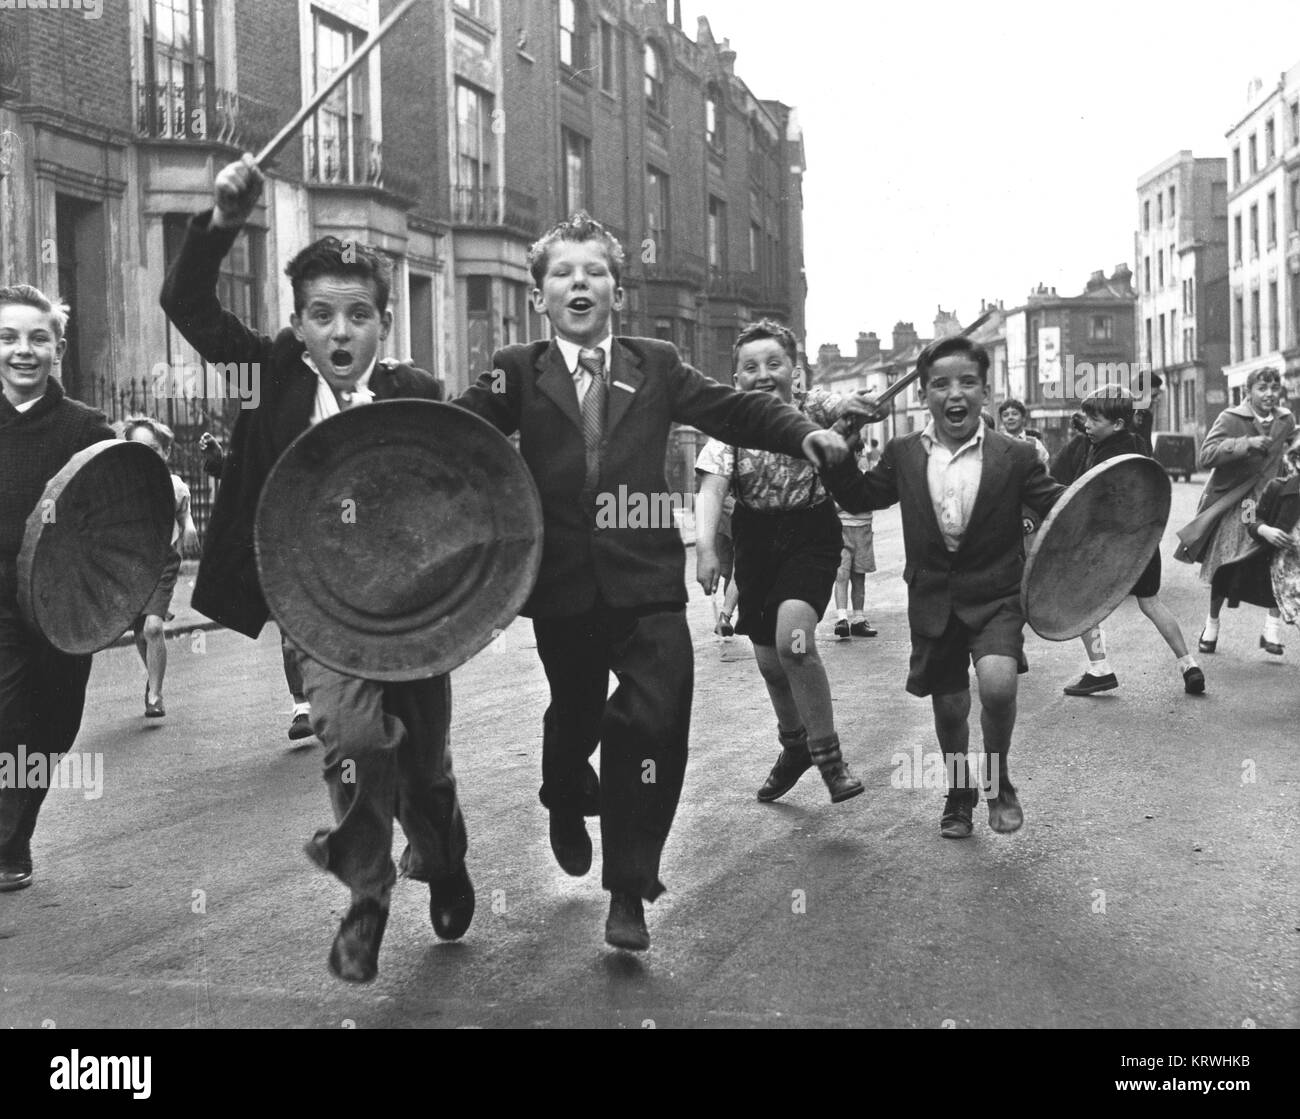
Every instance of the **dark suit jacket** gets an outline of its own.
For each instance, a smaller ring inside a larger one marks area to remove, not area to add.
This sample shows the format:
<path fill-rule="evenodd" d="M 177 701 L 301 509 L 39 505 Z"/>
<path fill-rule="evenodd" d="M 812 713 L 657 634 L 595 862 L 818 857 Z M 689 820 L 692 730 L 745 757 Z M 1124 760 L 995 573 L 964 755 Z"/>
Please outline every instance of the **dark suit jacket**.
<path fill-rule="evenodd" d="M 583 501 L 585 454 L 581 416 L 574 382 L 557 344 L 542 341 L 505 347 L 494 355 L 493 368 L 455 401 L 493 423 L 504 434 L 520 433 L 520 450 L 538 486 L 542 502 L 545 540 L 538 581 L 522 613 L 537 618 L 573 616 L 592 608 L 598 595 L 611 607 L 629 608 L 685 603 L 684 554 L 680 533 L 668 517 L 653 527 L 603 526 L 597 522 L 597 507 Z M 664 467 L 668 436 L 673 422 L 689 424 L 730 444 L 767 449 L 798 457 L 806 435 L 819 429 L 795 409 L 766 392 L 741 393 L 711 380 L 683 362 L 673 344 L 653 339 L 617 337 L 612 341 L 607 414 L 601 446 L 598 493 L 618 496 L 623 486 L 628 497 L 661 495 L 661 509 L 669 497 Z"/>
<path fill-rule="evenodd" d="M 909 621 L 913 631 L 929 638 L 941 636 L 953 612 L 965 625 L 978 630 L 1005 602 L 1017 603 L 1024 561 L 1021 504 L 1043 517 L 1066 488 L 1050 480 L 1032 444 L 989 430 L 984 435 L 981 480 L 968 525 L 957 552 L 948 552 L 935 516 L 927 479 L 928 457 L 919 432 L 890 440 L 877 467 L 861 474 L 849 463 L 824 473 L 836 501 L 853 513 L 901 503 L 905 550 L 904 578 L 909 587 Z"/>
<path fill-rule="evenodd" d="M 160 303 L 172 322 L 207 362 L 256 364 L 260 399 L 256 408 L 240 410 L 222 467 L 222 480 L 209 526 L 192 600 L 194 607 L 215 621 L 251 637 L 257 637 L 269 616 L 257 577 L 253 528 L 258 499 L 271 468 L 290 443 L 309 426 L 317 389 L 317 376 L 302 362 L 305 347 L 287 327 L 274 338 L 254 332 L 221 306 L 217 294 L 218 267 L 239 231 L 210 228 L 211 211 L 192 217 L 180 254 L 164 282 Z M 395 363 L 377 363 L 368 385 L 377 400 L 407 397 L 441 400 L 441 385 L 426 371 Z"/>

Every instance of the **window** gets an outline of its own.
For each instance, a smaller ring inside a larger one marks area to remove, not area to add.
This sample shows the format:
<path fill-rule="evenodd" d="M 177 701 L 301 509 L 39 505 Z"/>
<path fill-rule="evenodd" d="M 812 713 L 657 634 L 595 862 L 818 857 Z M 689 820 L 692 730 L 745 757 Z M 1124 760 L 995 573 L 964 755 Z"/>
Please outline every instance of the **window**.
<path fill-rule="evenodd" d="M 1233 306 L 1233 353 L 1235 361 L 1240 361 L 1244 359 L 1244 303 L 1242 295 L 1235 295 Z"/>
<path fill-rule="evenodd" d="M 645 70 L 645 93 L 648 108 L 662 115 L 667 116 L 666 85 L 666 67 L 664 55 L 661 48 L 655 43 L 647 42 L 645 48 L 644 62 Z"/>
<path fill-rule="evenodd" d="M 724 116 L 724 108 L 720 92 L 715 86 L 710 85 L 707 91 L 705 106 L 705 137 L 708 144 L 715 149 L 722 149 L 724 142 L 723 126 Z"/>
<path fill-rule="evenodd" d="M 1145 344 L 1145 357 L 1148 362 L 1153 362 L 1152 327 L 1152 319 L 1148 316 L 1145 320 L 1145 328 L 1144 332 Z"/>
<path fill-rule="evenodd" d="M 1160 349 L 1160 357 L 1159 363 L 1162 368 L 1167 365 L 1166 322 L 1164 314 L 1158 316 Z"/>
<path fill-rule="evenodd" d="M 485 220 L 478 211 L 493 201 L 487 197 L 492 186 L 491 159 L 493 148 L 491 128 L 492 98 L 466 83 L 458 81 L 456 85 L 457 144 L 456 180 L 458 217 L 462 220 Z"/>
<path fill-rule="evenodd" d="M 1184 327 L 1183 336 L 1184 360 L 1189 361 L 1196 361 L 1194 329 L 1190 327 Z"/>
<path fill-rule="evenodd" d="M 1176 217 L 1176 188 L 1170 185 L 1169 192 L 1169 203 L 1168 207 L 1170 220 L 1173 221 Z"/>
<path fill-rule="evenodd" d="M 1270 191 L 1266 199 L 1266 222 L 1267 244 L 1270 249 L 1277 245 L 1277 218 L 1276 191 Z"/>
<path fill-rule="evenodd" d="M 214 74 L 212 13 L 206 0 L 146 0 L 143 4 L 145 85 L 141 91 L 139 130 L 141 134 L 158 138 L 202 138 L 206 132 L 216 94 Z"/>
<path fill-rule="evenodd" d="M 1164 251 L 1162 250 L 1157 253 L 1157 288 L 1162 289 L 1165 285 L 1165 262 Z"/>
<path fill-rule="evenodd" d="M 487 14 L 485 10 L 490 0 L 454 0 L 456 6 L 471 15 L 480 20 L 484 20 Z"/>
<path fill-rule="evenodd" d="M 1177 312 L 1171 309 L 1168 315 L 1169 323 L 1169 359 L 1171 364 L 1176 364 L 1179 360 L 1177 349 L 1178 334 L 1177 331 Z"/>
<path fill-rule="evenodd" d="M 1257 144 L 1257 137 L 1253 133 L 1248 139 L 1248 162 L 1249 172 L 1253 177 L 1258 171 Z"/>
<path fill-rule="evenodd" d="M 1151 289 L 1151 266 L 1150 257 L 1146 256 L 1143 260 L 1143 281 L 1144 293 L 1150 293 Z"/>
<path fill-rule="evenodd" d="M 600 24 L 600 84 L 603 91 L 612 95 L 615 91 L 615 60 L 616 56 L 615 37 L 615 29 L 611 23 L 602 20 Z"/>
<path fill-rule="evenodd" d="M 1233 217 L 1233 258 L 1235 263 L 1239 265 L 1242 261 L 1242 221 L 1241 214 L 1239 213 Z"/>
<path fill-rule="evenodd" d="M 1300 231 L 1300 179 L 1293 179 L 1290 183 L 1290 208 L 1291 214 L 1290 231 L 1295 232 Z"/>
<path fill-rule="evenodd" d="M 562 63 L 575 70 L 588 68 L 588 36 L 586 8 L 584 0 L 560 0 L 560 59 Z"/>
<path fill-rule="evenodd" d="M 1164 221 L 1163 194 L 1157 194 L 1156 198 L 1157 210 L 1157 225 L 1162 225 Z"/>
<path fill-rule="evenodd" d="M 1268 297 L 1269 323 L 1269 352 L 1275 352 L 1280 350 L 1279 294 L 1277 280 L 1269 282 Z"/>
<path fill-rule="evenodd" d="M 1251 356 L 1260 356 L 1260 292 L 1256 289 L 1251 291 L 1250 314 L 1250 330 Z"/>
<path fill-rule="evenodd" d="M 670 189 L 669 176 L 653 167 L 647 167 L 646 213 L 647 237 L 652 239 L 657 259 L 661 260 L 669 253 L 669 211 Z"/>
<path fill-rule="evenodd" d="M 369 60 L 365 60 L 330 96 L 307 127 L 306 140 L 308 146 L 307 179 L 318 182 L 365 183 L 376 179 L 380 169 L 377 145 L 372 149 L 366 125 Z M 364 39 L 360 31 L 313 8 L 313 89 L 326 84 Z"/>
<path fill-rule="evenodd" d="M 1300 101 L 1290 103 L 1290 115 L 1291 127 L 1290 138 L 1292 144 L 1300 144 Z"/>
<path fill-rule="evenodd" d="M 1259 254 L 1259 217 L 1257 204 L 1252 204 L 1250 208 L 1250 253 L 1251 259 L 1257 258 Z"/>
<path fill-rule="evenodd" d="M 1239 186 L 1241 182 L 1241 156 L 1240 145 L 1233 149 L 1232 155 L 1233 175 L 1233 188 Z"/>
<path fill-rule="evenodd" d="M 568 129 L 562 129 L 562 146 L 564 154 L 564 195 L 567 213 L 571 214 L 579 210 L 590 209 L 589 173 L 590 169 L 590 140 Z"/>
<path fill-rule="evenodd" d="M 1273 160 L 1275 152 L 1275 133 L 1274 122 L 1271 117 L 1265 124 L 1265 164 L 1269 163 Z"/>
<path fill-rule="evenodd" d="M 1089 339 L 1093 341 L 1108 341 L 1113 339 L 1113 315 L 1094 315 L 1090 317 L 1089 328 Z"/>
<path fill-rule="evenodd" d="M 726 204 L 720 199 L 711 195 L 708 200 L 707 231 L 707 258 L 710 269 L 714 272 L 724 272 L 726 268 Z"/>
<path fill-rule="evenodd" d="M 1143 232 L 1149 232 L 1150 228 L 1150 200 L 1144 200 L 1142 207 L 1142 220 Z"/>
<path fill-rule="evenodd" d="M 1177 267 L 1175 249 L 1171 245 L 1168 250 L 1168 284 L 1172 287 L 1176 282 Z"/>
<path fill-rule="evenodd" d="M 761 268 L 760 256 L 762 244 L 762 233 L 758 224 L 751 221 L 749 235 L 749 270 L 753 272 L 759 272 Z"/>

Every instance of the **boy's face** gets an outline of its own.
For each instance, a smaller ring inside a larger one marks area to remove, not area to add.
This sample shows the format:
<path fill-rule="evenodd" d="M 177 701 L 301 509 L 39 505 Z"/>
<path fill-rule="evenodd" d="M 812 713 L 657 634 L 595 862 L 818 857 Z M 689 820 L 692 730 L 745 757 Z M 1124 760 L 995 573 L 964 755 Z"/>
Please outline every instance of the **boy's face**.
<path fill-rule="evenodd" d="M 344 274 L 319 276 L 307 281 L 303 288 L 303 312 L 291 314 L 291 324 L 297 338 L 304 343 L 317 368 L 332 387 L 343 390 L 353 387 L 370 366 L 381 343 L 388 335 L 392 320 L 391 311 L 379 312 L 374 284 L 366 278 Z"/>
<path fill-rule="evenodd" d="M 925 391 L 926 401 L 941 440 L 955 448 L 972 438 L 983 421 L 982 411 L 987 399 L 987 385 L 980 376 L 978 364 L 964 354 L 952 354 L 940 358 L 930 366 Z"/>
<path fill-rule="evenodd" d="M 165 461 L 169 458 L 169 450 L 165 451 L 155 435 L 148 427 L 138 426 L 132 429 L 130 436 L 130 441 L 144 444 L 154 451 Z"/>
<path fill-rule="evenodd" d="M 1019 434 L 1023 431 L 1025 424 L 1024 418 L 1017 408 L 1008 408 L 999 413 L 1003 429 L 1007 433 L 1014 436 Z"/>
<path fill-rule="evenodd" d="M 1085 413 L 1084 421 L 1086 434 L 1090 441 L 1095 445 L 1116 433 L 1124 430 L 1126 424 L 1121 420 L 1112 421 L 1101 416 Z"/>
<path fill-rule="evenodd" d="M 553 328 L 560 337 L 575 344 L 588 347 L 599 343 L 609 334 L 611 312 L 623 308 L 624 290 L 615 282 L 605 247 L 600 241 L 590 240 L 585 242 L 557 241 L 547 249 L 546 267 L 541 286 L 532 290 L 535 310 L 549 317 Z"/>
<path fill-rule="evenodd" d="M 772 392 L 787 403 L 791 402 L 794 373 L 794 364 L 778 339 L 772 338 L 759 338 L 744 344 L 736 354 L 735 384 L 740 391 L 758 390 Z"/>
<path fill-rule="evenodd" d="M 51 316 L 38 308 L 23 304 L 0 304 L 0 387 L 11 404 L 18 405 L 40 398 L 44 394 L 47 382 L 54 365 L 62 356 L 66 348 L 66 339 L 58 336 Z"/>
<path fill-rule="evenodd" d="M 1265 415 L 1272 411 L 1277 404 L 1279 393 L 1279 382 L 1271 380 L 1259 380 L 1249 389 L 1249 402 L 1257 414 Z"/>

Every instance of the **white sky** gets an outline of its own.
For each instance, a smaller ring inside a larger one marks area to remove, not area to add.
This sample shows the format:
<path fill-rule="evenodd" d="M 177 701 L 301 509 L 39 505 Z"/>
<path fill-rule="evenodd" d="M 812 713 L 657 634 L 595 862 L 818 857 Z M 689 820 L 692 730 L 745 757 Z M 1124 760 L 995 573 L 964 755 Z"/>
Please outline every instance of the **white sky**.
<path fill-rule="evenodd" d="M 1300 0 L 1092 0 L 1065 4 L 1047 0 L 851 0 L 683 0 L 683 27 L 693 39 L 698 15 L 707 15 L 716 39 L 730 38 L 738 73 L 758 97 L 781 100 L 798 108 L 805 139 L 805 259 L 809 282 L 807 351 L 833 341 L 848 355 L 860 330 L 875 330 L 886 346 L 895 321 L 910 320 L 927 337 L 938 303 L 968 324 L 984 297 L 1018 305 L 1039 281 L 1075 295 L 1093 271 L 1132 262 L 1137 178 L 1184 147 L 1200 156 L 1226 156 L 1225 130 L 1245 113 L 1248 82 L 1257 75 L 1271 88 L 1281 72 L 1300 61 Z"/>

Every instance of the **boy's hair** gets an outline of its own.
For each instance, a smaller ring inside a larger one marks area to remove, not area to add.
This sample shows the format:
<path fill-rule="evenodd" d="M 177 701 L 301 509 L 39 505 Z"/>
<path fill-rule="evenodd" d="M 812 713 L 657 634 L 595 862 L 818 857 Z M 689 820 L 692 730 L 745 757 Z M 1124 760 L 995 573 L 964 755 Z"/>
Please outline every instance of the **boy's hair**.
<path fill-rule="evenodd" d="M 753 341 L 770 338 L 778 341 L 796 369 L 798 365 L 798 347 L 795 335 L 790 329 L 774 319 L 765 318 L 758 321 L 747 324 L 739 333 L 733 346 L 733 375 L 736 369 L 739 353 L 743 346 Z"/>
<path fill-rule="evenodd" d="M 1264 381 L 1271 381 L 1276 383 L 1280 386 L 1282 382 L 1280 372 L 1274 367 L 1266 366 L 1250 371 L 1244 384 L 1248 392 L 1255 384 Z"/>
<path fill-rule="evenodd" d="M 548 265 L 547 260 L 550 247 L 558 242 L 565 241 L 581 244 L 590 241 L 600 242 L 604 248 L 616 286 L 621 284 L 621 273 L 625 258 L 624 249 L 618 240 L 599 222 L 594 219 L 585 211 L 580 210 L 555 226 L 531 246 L 527 259 L 535 287 L 541 288 Z"/>
<path fill-rule="evenodd" d="M 1094 418 L 1101 418 L 1113 423 L 1122 422 L 1127 429 L 1132 427 L 1134 415 L 1134 399 L 1132 394 L 1126 387 L 1116 384 L 1107 384 L 1100 387 L 1087 395 L 1081 403 L 1081 409 L 1085 415 Z"/>
<path fill-rule="evenodd" d="M 391 289 L 390 271 L 387 261 L 371 248 L 359 242 L 343 241 L 333 236 L 327 236 L 303 248 L 289 263 L 285 271 L 292 284 L 295 313 L 301 314 L 305 303 L 305 287 L 310 280 L 323 276 L 355 276 L 369 281 L 374 285 L 376 306 L 381 314 L 386 311 Z"/>
<path fill-rule="evenodd" d="M 987 350 L 981 345 L 964 336 L 958 335 L 952 335 L 931 341 L 921 352 L 916 362 L 922 390 L 927 386 L 930 369 L 935 362 L 945 357 L 954 356 L 963 356 L 976 363 L 981 381 L 986 385 L 990 360 Z"/>
<path fill-rule="evenodd" d="M 57 297 L 51 297 L 32 285 L 20 283 L 15 285 L 0 288 L 0 305 L 15 304 L 31 306 L 49 315 L 51 319 L 56 339 L 62 339 L 70 314 L 70 307 Z"/>
<path fill-rule="evenodd" d="M 1019 413 L 1022 418 L 1027 418 L 1027 410 L 1025 404 L 1019 400 L 1014 398 L 1009 398 L 1002 403 L 998 408 L 998 416 L 1008 410 L 1013 410 Z"/>
<path fill-rule="evenodd" d="M 168 425 L 147 415 L 139 414 L 133 414 L 124 419 L 121 426 L 122 438 L 129 441 L 134 430 L 141 427 L 146 428 L 152 433 L 162 449 L 164 453 L 169 453 L 174 443 L 174 433 Z"/>

